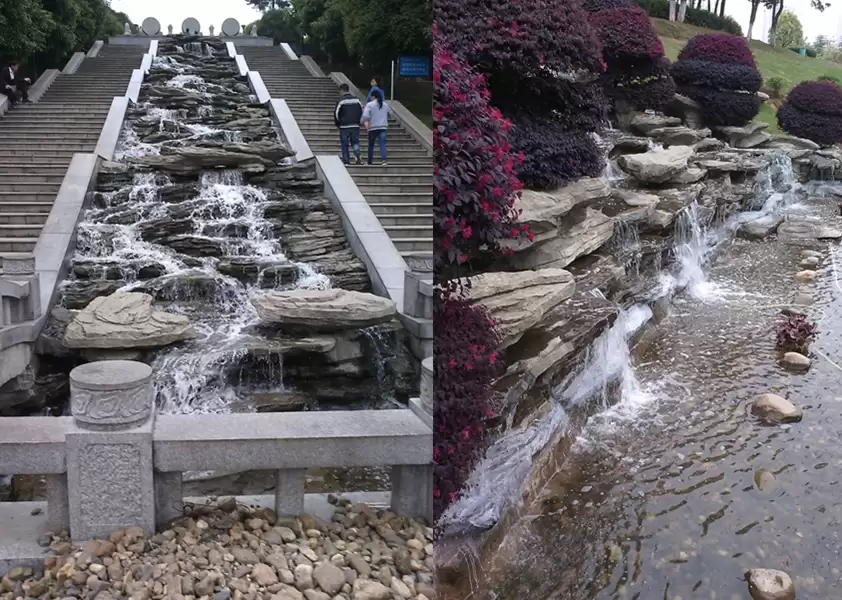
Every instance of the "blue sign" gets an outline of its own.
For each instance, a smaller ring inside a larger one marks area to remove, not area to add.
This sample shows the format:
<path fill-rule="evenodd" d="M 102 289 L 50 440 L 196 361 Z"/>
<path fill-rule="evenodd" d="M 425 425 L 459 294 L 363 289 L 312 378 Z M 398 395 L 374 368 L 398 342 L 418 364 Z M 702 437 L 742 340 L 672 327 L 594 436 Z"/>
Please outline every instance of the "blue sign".
<path fill-rule="evenodd" d="M 429 57 L 423 56 L 417 56 L 413 57 L 407 56 L 403 56 L 399 58 L 399 75 L 405 77 L 429 77 L 430 73 L 430 61 Z"/>

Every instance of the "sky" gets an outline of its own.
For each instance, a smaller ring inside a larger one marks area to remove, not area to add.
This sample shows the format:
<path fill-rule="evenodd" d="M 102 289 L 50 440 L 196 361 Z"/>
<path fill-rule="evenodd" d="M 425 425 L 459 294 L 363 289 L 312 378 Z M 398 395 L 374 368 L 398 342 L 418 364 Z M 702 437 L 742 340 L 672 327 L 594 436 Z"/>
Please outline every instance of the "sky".
<path fill-rule="evenodd" d="M 812 8 L 809 0 L 785 0 L 784 8 L 793 12 L 798 16 L 808 40 L 812 40 L 819 35 L 834 37 L 842 37 L 842 0 L 831 0 L 831 6 L 823 12 L 818 11 Z M 729 14 L 739 22 L 743 28 L 744 32 L 748 30 L 751 2 L 748 0 L 726 0 L 726 14 Z M 752 38 L 765 40 L 771 20 L 768 9 L 760 9 L 758 13 Z"/>
<path fill-rule="evenodd" d="M 133 22 L 139 24 L 150 15 L 158 19 L 164 32 L 169 24 L 173 25 L 175 31 L 179 31 L 184 19 L 191 16 L 199 20 L 204 32 L 208 33 L 208 26 L 213 24 L 218 32 L 224 19 L 231 17 L 237 19 L 241 25 L 249 23 L 260 17 L 259 12 L 248 6 L 244 0 L 112 0 L 112 7 L 129 15 Z M 822 13 L 810 7 L 810 0 L 786 0 L 785 7 L 797 14 L 803 26 L 806 37 L 811 40 L 820 35 L 842 38 L 842 0 L 832 0 L 830 7 Z M 727 0 L 725 11 L 733 17 L 747 30 L 751 4 L 749 0 Z M 760 9 L 752 36 L 757 39 L 764 39 L 770 22 L 768 10 Z"/>
<path fill-rule="evenodd" d="M 183 21 L 190 16 L 198 20 L 204 33 L 208 33 L 208 26 L 213 24 L 218 34 L 224 19 L 231 17 L 237 19 L 242 26 L 259 19 L 260 13 L 252 8 L 243 0 L 112 0 L 111 5 L 114 10 L 126 13 L 134 23 L 139 24 L 148 17 L 154 17 L 160 22 L 162 30 L 166 34 L 168 24 L 173 25 L 174 31 L 179 32 Z"/>

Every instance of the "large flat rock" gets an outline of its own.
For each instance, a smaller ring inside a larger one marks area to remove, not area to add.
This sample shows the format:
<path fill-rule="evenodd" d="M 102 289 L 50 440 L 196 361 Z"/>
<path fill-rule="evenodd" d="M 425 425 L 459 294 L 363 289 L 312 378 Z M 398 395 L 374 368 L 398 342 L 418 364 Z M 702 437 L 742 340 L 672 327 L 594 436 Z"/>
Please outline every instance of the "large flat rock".
<path fill-rule="evenodd" d="M 310 328 L 316 330 L 336 330 L 362 328 L 386 322 L 392 319 L 396 313 L 395 303 L 390 299 L 367 293 L 339 289 L 321 290 L 311 290 L 300 289 L 288 291 L 276 291 L 257 296 L 251 300 L 261 320 L 265 323 L 294 328 Z"/>
<path fill-rule="evenodd" d="M 526 270 L 546 267 L 563 268 L 581 256 L 594 252 L 604 244 L 612 237 L 614 229 L 614 220 L 599 211 L 588 208 L 576 219 L 570 218 L 565 226 L 559 229 L 557 237 L 536 245 L 514 256 L 511 261 L 516 270 Z"/>
<path fill-rule="evenodd" d="M 195 333 L 187 317 L 153 310 L 152 304 L 153 298 L 147 294 L 134 292 L 122 293 L 118 292 L 106 297 L 98 297 L 93 300 L 70 321 L 65 331 L 64 342 L 67 347 L 76 348 L 109 349 L 150 348 L 159 347 L 194 338 Z"/>
<path fill-rule="evenodd" d="M 472 301 L 479 302 L 489 310 L 503 337 L 500 347 L 506 347 L 514 343 L 529 329 L 538 323 L 548 311 L 573 295 L 576 288 L 573 275 L 565 270 L 557 268 L 550 268 L 533 271 L 505 272 L 485 273 L 472 278 L 469 296 Z"/>
<path fill-rule="evenodd" d="M 198 172 L 208 169 L 240 169 L 247 172 L 262 172 L 275 165 L 274 161 L 252 153 L 236 152 L 219 148 L 192 147 L 176 148 L 171 154 L 153 155 L 132 159 L 133 163 L 138 166 L 178 173 L 187 173 Z"/>
<path fill-rule="evenodd" d="M 687 168 L 689 160 L 694 153 L 694 148 L 687 146 L 673 146 L 666 149 L 654 149 L 642 154 L 626 155 L 619 157 L 618 163 L 621 168 L 642 183 L 647 184 L 662 184 L 672 179 Z"/>

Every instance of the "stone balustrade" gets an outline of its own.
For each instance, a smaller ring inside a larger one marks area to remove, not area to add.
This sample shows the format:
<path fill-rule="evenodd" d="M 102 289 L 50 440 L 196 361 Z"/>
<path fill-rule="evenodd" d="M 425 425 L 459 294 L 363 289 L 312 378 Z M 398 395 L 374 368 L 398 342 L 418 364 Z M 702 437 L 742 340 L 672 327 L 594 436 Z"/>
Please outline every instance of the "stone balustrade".
<path fill-rule="evenodd" d="M 189 415 L 156 415 L 150 366 L 134 361 L 100 361 L 79 366 L 70 373 L 72 417 L 32 417 L 0 418 L 0 473 L 46 475 L 48 524 L 51 531 L 69 530 L 75 541 L 105 536 L 118 529 L 137 525 L 148 531 L 182 514 L 182 472 L 191 471 L 275 470 L 276 474 L 275 508 L 279 515 L 293 516 L 303 511 L 305 476 L 307 468 L 391 466 L 391 508 L 399 514 L 432 519 L 432 431 L 427 420 L 409 409 L 387 410 Z"/>
<path fill-rule="evenodd" d="M 20 324 L 37 319 L 41 314 L 39 282 L 38 276 L 35 271 L 35 257 L 30 254 L 7 254 L 0 256 L 0 329 L 6 327 Z"/>

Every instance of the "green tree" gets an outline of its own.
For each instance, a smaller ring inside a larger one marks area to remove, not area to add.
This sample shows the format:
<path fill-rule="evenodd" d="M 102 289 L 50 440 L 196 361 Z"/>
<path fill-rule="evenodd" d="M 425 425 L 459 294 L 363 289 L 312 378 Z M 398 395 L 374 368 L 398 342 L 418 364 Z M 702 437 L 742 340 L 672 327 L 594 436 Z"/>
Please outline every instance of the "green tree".
<path fill-rule="evenodd" d="M 289 7 L 289 0 L 246 0 L 246 3 L 263 12 L 272 11 L 283 9 Z"/>
<path fill-rule="evenodd" d="M 795 13 L 787 10 L 781 14 L 777 24 L 777 31 L 770 30 L 769 38 L 770 42 L 774 41 L 775 46 L 787 48 L 799 48 L 805 45 L 803 29 L 799 19 Z"/>

